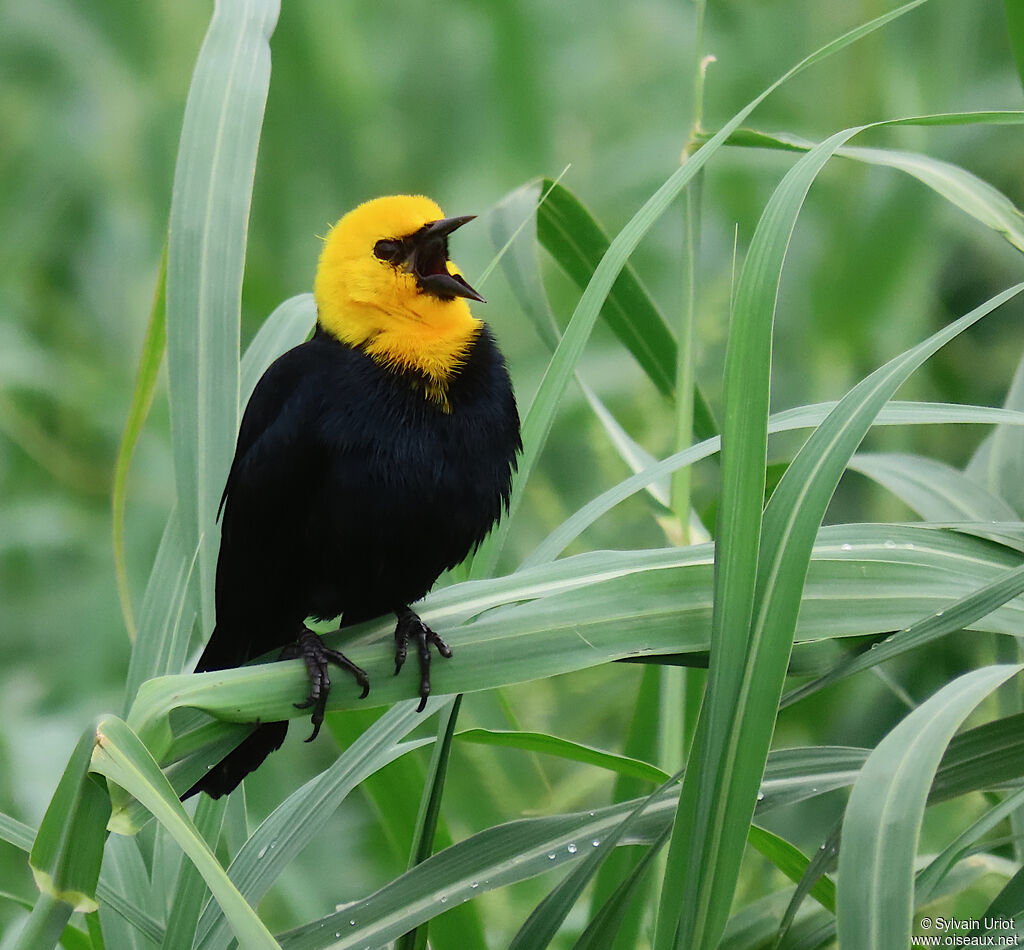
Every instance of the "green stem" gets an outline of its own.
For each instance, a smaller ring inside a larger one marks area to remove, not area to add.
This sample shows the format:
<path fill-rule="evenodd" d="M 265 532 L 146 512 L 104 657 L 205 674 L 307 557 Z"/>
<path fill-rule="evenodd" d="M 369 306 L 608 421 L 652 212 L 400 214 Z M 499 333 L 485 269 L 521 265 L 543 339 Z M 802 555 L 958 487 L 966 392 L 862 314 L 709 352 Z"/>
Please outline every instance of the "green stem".
<path fill-rule="evenodd" d="M 73 909 L 71 905 L 48 894 L 41 892 L 26 923 L 25 927 L 14 944 L 11 950 L 47 950 L 47 948 L 56 947 L 71 916 Z"/>

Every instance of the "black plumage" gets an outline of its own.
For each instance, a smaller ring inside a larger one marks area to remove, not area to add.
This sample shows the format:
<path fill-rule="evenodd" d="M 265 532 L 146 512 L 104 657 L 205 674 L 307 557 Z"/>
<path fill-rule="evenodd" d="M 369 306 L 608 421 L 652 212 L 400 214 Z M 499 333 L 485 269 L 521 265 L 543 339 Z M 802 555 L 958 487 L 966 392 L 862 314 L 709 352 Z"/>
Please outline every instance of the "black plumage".
<path fill-rule="evenodd" d="M 290 655 L 309 657 L 319 649 L 303 626 L 307 617 L 326 619 L 341 616 L 343 626 L 393 612 L 399 617 L 399 631 L 416 638 L 422 625 L 407 607 L 427 593 L 441 572 L 458 564 L 481 542 L 507 505 L 520 440 L 518 415 L 506 365 L 488 328 L 482 323 L 444 385 L 446 402 L 431 397 L 428 380 L 412 370 L 397 368 L 337 339 L 319 326 L 312 339 L 281 356 L 264 374 L 246 407 L 224 496 L 221 545 L 216 578 L 216 628 L 195 670 L 225 669 L 302 640 Z M 205 791 L 215 797 L 230 791 L 284 740 L 287 723 L 265 723 L 186 793 Z M 316 667 L 324 668 L 324 655 L 310 661 L 314 695 L 317 691 Z M 422 698 L 429 689 L 428 671 L 424 668 Z M 430 639 L 444 653 L 442 640 Z"/>

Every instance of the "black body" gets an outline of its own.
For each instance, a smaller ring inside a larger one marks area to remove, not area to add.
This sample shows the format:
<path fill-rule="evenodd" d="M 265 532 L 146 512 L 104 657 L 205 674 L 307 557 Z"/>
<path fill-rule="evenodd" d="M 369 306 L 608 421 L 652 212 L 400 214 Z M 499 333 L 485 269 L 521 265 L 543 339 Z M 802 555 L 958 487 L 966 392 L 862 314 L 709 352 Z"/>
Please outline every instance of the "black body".
<path fill-rule="evenodd" d="M 197 672 L 234 667 L 271 650 L 293 644 L 307 617 L 327 619 L 341 615 L 343 626 L 399 610 L 426 594 L 442 571 L 458 564 L 481 542 L 507 505 L 520 442 L 518 414 L 507 370 L 488 327 L 482 326 L 447 386 L 448 411 L 427 395 L 425 381 L 415 373 L 388 368 L 358 349 L 339 342 L 319 327 L 311 340 L 287 352 L 269 367 L 254 391 L 243 416 L 234 459 L 225 490 L 221 544 L 216 577 L 216 628 L 196 668 Z M 284 740 L 287 723 L 266 723 L 193 787 L 216 797 L 232 789 Z"/>

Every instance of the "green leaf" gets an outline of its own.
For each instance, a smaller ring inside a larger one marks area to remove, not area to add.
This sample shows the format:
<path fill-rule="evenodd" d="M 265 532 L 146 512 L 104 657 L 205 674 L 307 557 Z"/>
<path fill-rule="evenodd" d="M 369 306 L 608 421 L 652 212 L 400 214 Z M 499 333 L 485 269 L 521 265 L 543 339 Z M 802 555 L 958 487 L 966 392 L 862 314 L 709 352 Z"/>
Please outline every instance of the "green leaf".
<path fill-rule="evenodd" d="M 810 862 L 798 848 L 783 838 L 759 826 L 752 824 L 749 829 L 748 840 L 753 847 L 771 861 L 773 865 L 781 871 L 795 883 L 799 883 Z M 835 913 L 835 884 L 826 877 L 820 877 L 808 892 L 828 911 Z"/>
<path fill-rule="evenodd" d="M 956 864 L 968 856 L 981 837 L 990 832 L 1024 803 L 1024 789 L 1018 789 L 993 808 L 988 810 L 962 832 L 916 876 L 915 887 L 915 904 L 920 905 L 929 903 L 937 892 L 939 885 Z"/>
<path fill-rule="evenodd" d="M 163 927 L 130 902 L 120 893 L 109 885 L 101 875 L 96 888 L 96 896 L 100 904 L 110 908 L 129 922 L 141 933 L 145 934 L 153 944 L 160 945 L 163 938 Z M 0 839 L 26 852 L 30 852 L 36 835 L 30 827 L 5 814 L 0 813 Z"/>
<path fill-rule="evenodd" d="M 593 838 L 586 849 L 586 855 L 534 910 L 516 934 L 509 946 L 509 950 L 541 950 L 548 947 L 582 893 L 611 851 L 639 819 L 644 810 L 656 802 L 670 786 L 677 782 L 682 773 L 678 772 L 666 780 L 662 786 L 638 803 L 622 822 L 613 827 L 605 839 Z M 570 843 L 569 850 L 575 854 L 577 846 Z"/>
<path fill-rule="evenodd" d="M 590 916 L 589 922 L 571 950 L 604 950 L 613 946 L 615 941 L 633 936 L 635 945 L 639 935 L 639 926 L 631 933 L 623 932 L 627 924 L 630 910 L 651 865 L 668 839 L 671 829 L 667 828 L 644 853 L 605 901 Z M 602 867 L 602 874 L 606 869 L 614 854 L 607 859 Z"/>
<path fill-rule="evenodd" d="M 999 233 L 1014 247 L 1024 251 L 1024 216 L 1008 198 L 992 186 L 959 166 L 918 153 L 889 149 L 857 147 L 845 147 L 837 150 L 837 155 L 863 163 L 894 168 L 914 177 L 984 225 Z M 1013 124 L 1024 122 L 1024 113 L 1007 111 L 948 114 L 907 118 L 879 124 L 896 125 Z M 796 136 L 783 133 L 772 134 L 741 130 L 730 140 L 731 144 L 809 151 L 814 144 Z"/>
<path fill-rule="evenodd" d="M 687 773 L 670 854 L 656 946 L 713 946 L 724 928 L 739 868 L 740 850 L 736 840 L 752 807 L 793 642 L 793 632 L 813 537 L 846 464 L 880 410 L 912 372 L 941 345 L 1024 288 L 1018 284 L 876 372 L 854 389 L 816 430 L 787 471 L 765 510 L 762 551 L 760 513 L 764 490 L 772 322 L 783 260 L 806 191 L 831 154 L 861 129 L 842 131 L 809 151 L 785 177 L 766 208 L 748 254 L 738 288 L 726 364 L 722 497 L 716 561 L 715 609 L 708 693 L 693 750 L 699 765 Z M 698 907 L 697 913 L 680 915 L 679 907 Z"/>
<path fill-rule="evenodd" d="M 713 548 L 709 544 L 690 548 L 586 554 L 493 580 L 454 585 L 426 598 L 420 615 L 454 644 L 456 659 L 436 670 L 438 694 L 487 689 L 589 667 L 622 657 L 705 652 L 709 646 Z M 801 642 L 900 630 L 1022 564 L 1019 550 L 959 531 L 919 525 L 842 525 L 821 530 L 803 600 L 797 635 Z M 194 735 L 183 730 L 184 710 L 197 709 L 235 723 L 300 716 L 293 704 L 308 686 L 302 663 L 290 661 L 216 672 L 163 677 L 144 684 L 130 718 L 160 760 L 173 759 L 176 745 L 187 751 L 226 735 L 234 727 L 206 722 Z M 346 630 L 344 648 L 379 684 L 366 700 L 359 700 L 356 688 L 332 690 L 329 709 L 389 704 L 409 694 L 409 685 L 394 677 L 386 620 Z M 1014 600 L 971 625 L 975 628 L 1019 636 L 1024 616 L 1024 604 Z"/>
<path fill-rule="evenodd" d="M 872 667 L 948 634 L 963 629 L 1024 592 L 1024 566 L 1010 571 L 974 592 L 921 619 L 905 629 L 872 646 L 870 650 L 857 656 L 844 660 L 827 673 L 811 682 L 790 691 L 781 701 L 781 709 L 801 700 L 827 686 L 856 673 Z"/>
<path fill-rule="evenodd" d="M 583 506 L 545 539 L 522 563 L 521 567 L 532 567 L 553 560 L 588 527 L 618 504 L 684 465 L 689 465 L 718 453 L 721 448 L 721 439 L 717 437 L 696 444 L 672 455 L 624 480 Z M 1024 424 L 1024 413 L 1015 409 L 995 409 L 990 407 L 891 401 L 875 418 L 874 425 L 947 424 L 1001 424 L 1014 431 Z M 768 434 L 815 427 L 820 424 L 835 407 L 836 402 L 826 402 L 783 411 L 769 417 Z"/>
<path fill-rule="evenodd" d="M 269 40 L 279 12 L 279 0 L 248 0 L 234 3 L 218 1 L 191 80 L 173 184 L 169 232 L 167 284 L 167 343 L 175 480 L 184 551 L 199 549 L 200 613 L 205 629 L 213 626 L 213 582 L 217 545 L 216 513 L 231 458 L 238 424 L 240 303 L 249 211 L 257 151 L 270 74 Z"/>
<path fill-rule="evenodd" d="M 306 340 L 316 321 L 316 307 L 312 294 L 304 293 L 289 298 L 276 307 L 266 319 L 247 348 L 241 362 L 239 405 L 240 409 L 246 405 L 257 383 L 271 363 L 284 353 Z"/>
<path fill-rule="evenodd" d="M 37 886 L 42 893 L 69 906 L 70 910 L 90 912 L 97 910 L 96 890 L 106 837 L 106 827 L 110 814 L 110 801 L 105 788 L 89 771 L 95 736 L 94 728 L 88 728 L 78 741 L 54 793 L 35 838 L 29 861 Z"/>
<path fill-rule="evenodd" d="M 615 280 L 601 309 L 601 316 L 663 394 L 674 396 L 676 361 L 676 342 L 666 321 L 631 268 L 626 264 Z M 541 187 L 548 197 L 537 209 L 537 239 L 581 290 L 585 290 L 610 245 L 604 231 L 583 204 L 564 186 L 545 178 Z M 695 432 L 699 438 L 708 438 L 718 433 L 715 420 L 699 389 L 694 388 Z"/>
<path fill-rule="evenodd" d="M 112 507 L 112 535 L 117 589 L 125 624 L 131 640 L 136 640 L 137 631 L 132 608 L 124 546 L 124 530 L 128 475 L 134 450 L 151 407 L 161 363 L 166 346 L 166 315 L 165 302 L 167 254 L 165 245 L 157 275 L 156 288 L 138 367 L 129 413 L 118 450 L 115 464 L 111 499 Z"/>
<path fill-rule="evenodd" d="M 170 905 L 173 911 L 168 918 L 166 934 L 162 946 L 166 950 L 175 950 L 180 947 L 191 950 L 198 921 L 205 902 L 209 896 L 209 889 L 195 864 L 185 861 L 180 864 Z M 202 794 L 198 799 L 194 820 L 196 829 L 211 849 L 215 851 L 228 801 L 226 796 L 216 800 Z"/>
<path fill-rule="evenodd" d="M 335 913 L 280 935 L 285 950 L 318 950 L 327 946 L 339 950 L 381 945 L 420 923 L 491 890 L 559 868 L 585 857 L 594 840 L 603 841 L 644 798 L 589 812 L 518 820 L 484 830 L 436 854 L 365 899 L 348 904 Z M 758 810 L 766 814 L 778 805 L 790 804 L 851 783 L 857 774 L 847 766 L 864 761 L 866 750 L 790 750 L 770 757 L 766 775 L 773 784 Z M 674 789 L 654 803 L 638 819 L 621 844 L 652 844 L 669 831 L 674 805 Z"/>
<path fill-rule="evenodd" d="M 867 761 L 853 789 L 843 822 L 843 844 L 839 857 L 838 932 L 841 945 L 867 950 L 908 946 L 910 938 L 914 903 L 914 863 L 920 826 L 930 786 L 945 747 L 960 724 L 987 695 L 1022 669 L 1017 666 L 995 666 L 972 671 L 949 683 L 905 719 L 880 742 Z"/>
<path fill-rule="evenodd" d="M 926 520 L 941 521 L 1016 521 L 1016 514 L 1006 502 L 957 469 L 938 461 L 920 456 L 898 453 L 857 453 L 851 461 L 848 467 L 865 475 L 885 487 Z"/>
<path fill-rule="evenodd" d="M 913 0 L 899 8 L 845 34 L 806 57 L 746 105 L 695 154 L 688 159 L 647 201 L 612 241 L 583 293 L 523 422 L 522 431 L 524 447 L 510 501 L 508 514 L 480 547 L 473 561 L 472 577 L 487 576 L 493 572 L 508 530 L 521 502 L 523 493 L 549 434 L 559 404 L 592 329 L 612 287 L 633 251 L 646 233 L 684 188 L 758 105 L 791 77 L 927 1 Z"/>
<path fill-rule="evenodd" d="M 202 876 L 228 921 L 241 946 L 254 949 L 279 950 L 279 945 L 248 903 L 235 887 L 209 847 L 190 820 L 175 793 L 144 745 L 123 721 L 111 716 L 102 720 L 96 730 L 96 745 L 92 757 L 92 768 L 126 790 L 147 808 L 160 823 L 164 825 Z"/>
<path fill-rule="evenodd" d="M 803 157 L 782 180 L 762 214 L 738 283 L 725 367 L 721 502 L 717 535 L 711 656 L 706 694 L 691 752 L 692 767 L 684 779 L 660 905 L 656 948 L 715 946 L 725 927 L 742 850 L 746 833 L 774 719 L 775 703 L 767 707 L 771 687 L 753 692 L 747 673 L 765 644 L 773 648 L 767 682 L 782 681 L 792 643 L 783 624 L 776 622 L 766 638 L 753 621 L 760 604 L 755 592 L 762 574 L 759 555 L 766 463 L 772 326 L 782 267 L 796 220 L 811 184 L 834 150 L 860 130 L 852 129 L 837 133 Z M 737 736 L 751 727 L 756 717 L 762 725 L 749 749 L 740 750 Z"/>
<path fill-rule="evenodd" d="M 296 855 L 320 832 L 324 815 L 333 814 L 344 799 L 359 783 L 408 750 L 399 744 L 401 739 L 423 722 L 424 717 L 447 705 L 447 699 L 430 698 L 424 714 L 416 712 L 417 702 L 407 701 L 390 710 L 368 729 L 325 771 L 294 792 L 268 816 L 246 841 L 231 863 L 228 873 L 233 885 L 244 899 L 256 904 Z M 225 918 L 214 904 L 210 904 L 202 915 L 196 934 L 196 947 L 200 950 L 226 950 L 231 938 Z"/>
<path fill-rule="evenodd" d="M 440 712 L 437 736 L 423 789 L 408 866 L 412 868 L 426 860 L 434 851 L 435 839 L 454 732 L 462 700 L 462 694 L 455 696 L 449 708 Z M 427 928 L 425 924 L 419 928 L 415 928 L 404 935 L 396 942 L 396 950 L 427 950 Z"/>
<path fill-rule="evenodd" d="M 634 758 L 615 754 L 560 738 L 556 736 L 534 732 L 496 730 L 480 728 L 474 728 L 461 731 L 455 735 L 459 740 L 475 743 L 510 747 L 533 752 L 548 754 L 610 770 L 622 775 L 648 782 L 661 783 L 668 779 L 668 774 L 654 766 Z"/>

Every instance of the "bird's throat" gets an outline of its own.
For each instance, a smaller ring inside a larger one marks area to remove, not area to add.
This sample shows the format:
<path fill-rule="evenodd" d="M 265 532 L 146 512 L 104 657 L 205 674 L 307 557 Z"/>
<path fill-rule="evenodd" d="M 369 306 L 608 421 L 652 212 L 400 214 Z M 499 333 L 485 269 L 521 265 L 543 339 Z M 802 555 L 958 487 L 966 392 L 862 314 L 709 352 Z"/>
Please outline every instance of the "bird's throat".
<path fill-rule="evenodd" d="M 482 322 L 473 317 L 463 300 L 430 302 L 416 313 L 406 313 L 397 319 L 393 310 L 383 319 L 377 319 L 372 308 L 365 309 L 357 318 L 353 311 L 364 308 L 349 308 L 350 318 L 342 324 L 326 325 L 321 313 L 321 324 L 330 335 L 362 350 L 376 362 L 388 369 L 406 374 L 422 384 L 417 385 L 427 399 L 438 404 L 445 411 L 449 411 L 448 394 L 449 383 L 463 364 L 480 331 Z"/>

